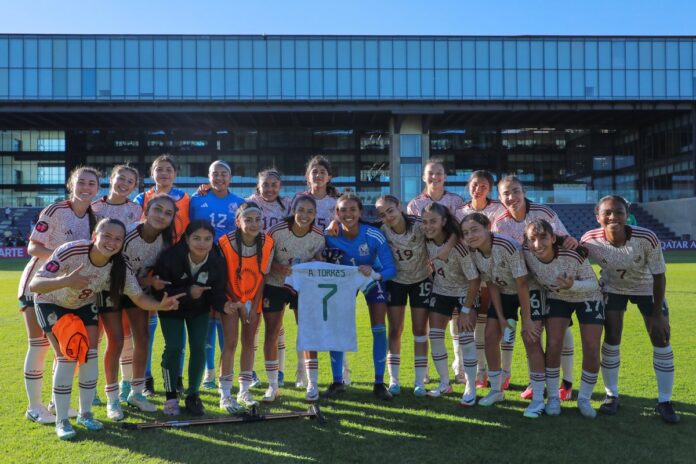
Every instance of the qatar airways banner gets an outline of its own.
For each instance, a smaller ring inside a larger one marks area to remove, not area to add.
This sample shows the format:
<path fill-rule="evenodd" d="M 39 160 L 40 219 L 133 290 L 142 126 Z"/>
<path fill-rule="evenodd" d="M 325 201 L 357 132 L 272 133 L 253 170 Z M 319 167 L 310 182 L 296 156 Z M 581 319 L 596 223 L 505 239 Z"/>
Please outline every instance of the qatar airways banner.
<path fill-rule="evenodd" d="M 662 247 L 663 251 L 681 251 L 696 250 L 696 240 L 671 240 L 669 241 L 662 241 Z"/>
<path fill-rule="evenodd" d="M 0 247 L 0 259 L 19 258 L 30 258 L 26 247 Z"/>

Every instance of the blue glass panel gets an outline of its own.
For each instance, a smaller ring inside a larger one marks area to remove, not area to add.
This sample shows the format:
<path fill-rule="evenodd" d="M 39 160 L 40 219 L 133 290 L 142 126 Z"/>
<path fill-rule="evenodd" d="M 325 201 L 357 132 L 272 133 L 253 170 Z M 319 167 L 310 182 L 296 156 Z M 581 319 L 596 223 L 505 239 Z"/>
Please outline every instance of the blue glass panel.
<path fill-rule="evenodd" d="M 457 40 L 447 40 L 448 56 L 448 65 L 449 69 L 460 69 L 462 66 L 462 51 L 461 42 Z"/>
<path fill-rule="evenodd" d="M 167 74 L 167 70 L 161 69 L 156 69 L 154 72 L 154 96 L 158 98 L 164 98 L 168 95 Z"/>
<path fill-rule="evenodd" d="M 15 68 L 19 68 L 23 67 L 23 40 L 19 39 L 10 39 L 9 44 L 9 61 L 10 67 Z"/>
<path fill-rule="evenodd" d="M 544 55 L 543 42 L 536 40 L 530 42 L 530 67 L 533 69 L 542 69 L 544 64 L 543 61 Z"/>
<path fill-rule="evenodd" d="M 95 69 L 82 69 L 82 88 L 81 92 L 83 97 L 87 97 L 91 98 L 96 97 L 96 73 Z"/>
<path fill-rule="evenodd" d="M 167 42 L 164 40 L 155 40 L 153 44 L 153 59 L 155 68 L 167 68 Z"/>
<path fill-rule="evenodd" d="M 598 59 L 597 42 L 593 41 L 586 41 L 584 46 L 585 64 L 585 69 L 597 69 L 598 65 Z"/>
<path fill-rule="evenodd" d="M 392 41 L 385 39 L 379 41 L 379 66 L 382 68 L 389 68 L 393 67 L 392 46 Z"/>
<path fill-rule="evenodd" d="M 351 67 L 351 43 L 346 40 L 338 40 L 337 45 L 338 67 L 343 69 Z M 339 92 L 340 90 L 340 84 L 339 86 Z"/>
<path fill-rule="evenodd" d="M 295 60 L 294 41 L 286 39 L 281 42 L 281 53 L 282 67 L 286 69 L 294 68 Z M 294 84 L 293 86 L 293 93 L 294 91 Z"/>
<path fill-rule="evenodd" d="M 9 96 L 19 98 L 23 97 L 24 93 L 23 82 L 23 71 L 20 69 L 10 69 L 9 76 Z"/>
<path fill-rule="evenodd" d="M 170 98 L 181 98 L 183 94 L 182 81 L 182 69 L 171 69 L 167 72 L 168 76 L 167 86 L 168 90 L 167 91 Z M 171 60 L 171 54 L 170 57 Z"/>
<path fill-rule="evenodd" d="M 196 68 L 210 68 L 210 41 L 205 39 L 200 39 L 196 41 Z"/>
<path fill-rule="evenodd" d="M 298 68 L 309 68 L 309 50 L 308 41 L 304 40 L 297 40 L 295 43 L 295 66 Z"/>
<path fill-rule="evenodd" d="M 418 157 L 422 156 L 422 136 L 419 134 L 403 134 L 399 136 L 400 143 L 400 147 L 399 152 L 400 157 Z"/>
<path fill-rule="evenodd" d="M 490 63 L 490 67 L 494 69 L 501 69 L 503 66 L 503 56 L 502 41 L 489 41 L 489 50 L 490 54 L 489 59 Z"/>
<path fill-rule="evenodd" d="M 0 96 L 7 97 L 9 93 L 9 72 L 7 68 L 0 68 Z"/>
<path fill-rule="evenodd" d="M 463 96 L 462 79 L 462 73 L 459 69 L 456 69 L 448 71 L 448 76 L 449 98 L 460 98 Z"/>
<path fill-rule="evenodd" d="M 679 69 L 679 49 L 677 41 L 667 41 L 666 44 L 666 69 Z"/>
<path fill-rule="evenodd" d="M 605 70 L 599 70 L 599 84 L 598 97 L 610 97 L 612 93 L 611 71 Z"/>
<path fill-rule="evenodd" d="M 138 40 L 125 40 L 125 68 L 137 68 L 139 65 L 139 61 L 138 54 L 139 56 L 138 44 Z"/>
<path fill-rule="evenodd" d="M 537 70 L 532 70 L 531 73 L 531 93 L 530 93 L 532 97 L 544 97 L 544 75 L 543 71 Z"/>
<path fill-rule="evenodd" d="M 48 68 L 52 67 L 52 44 L 51 40 L 42 39 L 38 41 L 38 66 L 41 68 Z M 2 66 L 1 62 L 2 60 L 0 58 L 0 66 Z M 107 49 L 107 57 L 108 55 L 108 47 Z"/>
<path fill-rule="evenodd" d="M 612 50 L 612 68 L 622 68 L 626 67 L 626 55 L 625 44 L 623 41 L 615 40 L 611 42 Z"/>
<path fill-rule="evenodd" d="M 439 40 L 434 42 L 435 63 L 435 67 L 441 69 L 447 69 L 449 65 L 448 64 L 448 42 L 444 40 Z"/>
<path fill-rule="evenodd" d="M 55 39 L 53 42 L 53 66 L 56 68 L 67 68 L 67 44 L 65 40 Z"/>
<path fill-rule="evenodd" d="M 196 90 L 198 98 L 205 97 L 210 97 L 210 71 L 207 69 L 198 69 L 196 72 L 196 82 L 197 86 Z"/>
<path fill-rule="evenodd" d="M 379 72 L 375 69 L 367 69 L 365 72 L 365 93 L 366 97 L 371 98 L 377 98 L 379 95 Z"/>
<path fill-rule="evenodd" d="M 693 90 L 692 71 L 680 71 L 680 97 L 693 97 Z"/>
<path fill-rule="evenodd" d="M 140 96 L 148 97 L 152 97 L 154 92 L 153 83 L 154 78 L 154 74 L 152 70 L 148 69 L 141 69 L 139 72 L 139 92 Z"/>
<path fill-rule="evenodd" d="M 571 96 L 574 97 L 585 97 L 585 89 L 584 72 L 580 70 L 573 70 L 571 74 L 572 85 Z"/>
<path fill-rule="evenodd" d="M 49 69 L 40 69 L 38 75 L 38 93 L 39 97 L 47 98 L 52 96 L 53 88 L 53 83 L 52 78 L 53 72 Z"/>
<path fill-rule="evenodd" d="M 154 66 L 153 49 L 154 45 L 152 40 L 139 40 L 139 66 L 142 68 L 151 68 Z"/>
<path fill-rule="evenodd" d="M 489 85 L 490 89 L 490 97 L 503 97 L 503 71 L 499 69 L 494 69 L 490 71 L 490 81 Z"/>
<path fill-rule="evenodd" d="M 640 69 L 651 69 L 652 65 L 652 47 L 650 41 L 641 41 L 639 44 L 639 63 Z"/>
<path fill-rule="evenodd" d="M 365 80 L 365 71 L 361 69 L 353 69 L 351 73 L 351 81 L 352 97 L 357 98 L 364 97 L 366 93 Z"/>
<path fill-rule="evenodd" d="M 268 54 L 267 59 L 269 68 L 280 68 L 281 66 L 282 55 L 281 48 L 281 42 L 277 40 L 269 40 L 267 46 L 268 47 L 267 52 Z"/>
<path fill-rule="evenodd" d="M 96 74 L 97 94 L 98 97 L 103 97 L 107 98 L 111 95 L 110 72 L 108 69 L 98 69 Z"/>
<path fill-rule="evenodd" d="M 82 86 L 81 83 L 81 71 L 77 69 L 68 69 L 68 97 L 73 98 L 79 98 L 81 95 Z"/>
<path fill-rule="evenodd" d="M 574 40 L 571 44 L 571 64 L 573 69 L 583 69 L 585 66 L 585 59 L 584 55 L 585 47 L 583 42 L 579 40 Z"/>
<path fill-rule="evenodd" d="M 0 39 L 0 68 L 7 68 L 9 65 L 9 41 L 6 39 Z"/>
<path fill-rule="evenodd" d="M 662 41 L 652 41 L 652 65 L 653 69 L 664 69 L 666 64 L 665 59 L 665 43 Z"/>
<path fill-rule="evenodd" d="M 253 54 L 253 66 L 256 68 L 264 68 L 267 66 L 266 55 L 266 41 L 262 40 L 255 40 L 252 42 Z"/>
<path fill-rule="evenodd" d="M 238 44 L 239 50 L 239 68 L 253 68 L 253 51 L 252 42 L 249 40 L 240 40 Z"/>
<path fill-rule="evenodd" d="M 600 41 L 598 44 L 598 57 L 599 69 L 611 69 L 611 42 L 607 41 Z"/>
<path fill-rule="evenodd" d="M 489 97 L 489 71 L 484 69 L 485 70 L 480 69 L 476 71 L 476 97 Z"/>
<path fill-rule="evenodd" d="M 54 69 L 52 78 L 53 84 L 53 96 L 59 98 L 67 96 L 67 70 L 63 69 Z"/>
<path fill-rule="evenodd" d="M 415 69 L 420 68 L 420 42 L 415 39 L 411 39 L 407 41 L 407 67 L 410 69 Z M 408 93 L 411 95 L 411 92 Z"/>
<path fill-rule="evenodd" d="M 665 85 L 666 75 L 665 71 L 661 70 L 653 70 L 652 74 L 653 80 L 653 97 L 664 97 L 666 93 L 666 87 Z"/>
<path fill-rule="evenodd" d="M 626 96 L 630 98 L 639 96 L 639 80 L 638 71 L 634 70 L 628 70 L 626 73 Z M 636 45 L 636 51 L 637 49 L 637 43 Z"/>
<path fill-rule="evenodd" d="M 464 70 L 462 78 L 463 97 L 474 97 L 476 94 L 476 78 L 475 71 L 471 70 Z"/>
<path fill-rule="evenodd" d="M 324 94 L 326 98 L 336 98 L 338 94 L 337 87 L 337 71 L 334 69 L 325 69 L 323 75 L 324 82 L 323 83 Z"/>
<path fill-rule="evenodd" d="M 647 70 L 645 71 L 639 71 L 639 93 L 641 97 L 652 97 L 652 72 Z"/>
<path fill-rule="evenodd" d="M 314 98 L 318 98 L 323 96 L 323 74 L 321 70 L 317 69 L 312 69 L 309 73 L 309 91 L 310 97 Z"/>
<path fill-rule="evenodd" d="M 558 97 L 571 97 L 571 74 L 569 70 L 558 70 Z"/>
<path fill-rule="evenodd" d="M 366 68 L 378 68 L 378 52 L 377 41 L 371 40 L 367 40 L 365 43 L 365 64 Z"/>
<path fill-rule="evenodd" d="M 557 70 L 545 70 L 544 73 L 544 97 L 554 97 L 558 96 Z"/>
<path fill-rule="evenodd" d="M 196 42 L 193 40 L 182 40 L 182 67 L 191 69 L 196 68 Z M 186 80 L 184 77 L 183 86 L 184 91 L 183 95 L 186 97 L 188 95 L 186 91 Z M 188 90 L 191 90 L 195 95 L 195 84 Z"/>
<path fill-rule="evenodd" d="M 124 70 L 120 69 L 112 69 L 110 74 L 111 96 L 122 97 L 125 95 L 125 74 Z M 55 87 L 56 77 L 54 73 L 54 89 Z"/>
<path fill-rule="evenodd" d="M 36 98 L 38 95 L 38 69 L 24 69 L 24 98 Z"/>
<path fill-rule="evenodd" d="M 350 70 L 340 69 L 338 72 L 338 96 L 341 98 L 346 97 L 350 97 L 351 93 Z M 339 42 L 339 50 L 341 46 Z M 339 52 L 339 57 L 341 56 Z"/>
<path fill-rule="evenodd" d="M 278 69 L 269 69 L 267 73 L 268 98 L 275 99 L 280 99 L 281 95 L 281 71 Z M 213 73 L 213 96 L 216 96 L 215 91 L 215 70 Z M 278 44 L 278 50 L 280 50 L 280 46 Z"/>
<path fill-rule="evenodd" d="M 557 68 L 557 51 L 556 42 L 551 40 L 544 40 L 544 66 L 546 69 Z"/>
<path fill-rule="evenodd" d="M 212 40 L 210 43 L 210 48 L 211 68 L 225 68 L 225 60 L 224 41 L 220 40 Z M 271 47 L 271 43 L 278 44 L 278 41 L 269 41 L 269 47 Z M 224 82 L 224 79 L 221 80 Z M 279 54 L 278 59 L 279 61 Z"/>
<path fill-rule="evenodd" d="M 182 44 L 180 40 L 169 40 L 168 43 L 167 64 L 169 68 L 182 68 Z"/>
<path fill-rule="evenodd" d="M 429 40 L 420 40 L 420 54 L 421 52 L 420 61 L 420 66 L 423 68 L 434 68 L 434 45 L 433 41 Z"/>
<path fill-rule="evenodd" d="M 675 70 L 670 70 L 666 72 L 666 95 L 669 97 L 679 97 L 679 72 Z"/>
<path fill-rule="evenodd" d="M 393 42 L 393 64 L 394 68 L 406 68 L 406 54 L 406 45 L 405 41 L 398 40 Z"/>
<path fill-rule="evenodd" d="M 692 45 L 690 41 L 680 41 L 679 46 L 679 64 L 681 69 L 688 69 L 692 68 L 692 49 L 691 45 Z"/>
<path fill-rule="evenodd" d="M 407 93 L 407 71 L 402 69 L 394 69 L 394 97 L 406 97 Z"/>
<path fill-rule="evenodd" d="M 434 96 L 434 71 L 431 69 L 421 69 L 421 96 L 431 98 Z"/>
<path fill-rule="evenodd" d="M 236 69 L 225 69 L 225 95 L 228 97 L 237 97 L 239 94 L 239 71 Z M 227 43 L 226 48 L 227 50 Z"/>
<path fill-rule="evenodd" d="M 476 43 L 476 68 L 489 68 L 489 45 L 487 40 L 477 40 Z"/>
<path fill-rule="evenodd" d="M 625 46 L 626 60 L 626 69 L 638 69 L 639 59 L 639 49 L 638 42 L 632 41 L 627 41 Z"/>
<path fill-rule="evenodd" d="M 309 98 L 309 71 L 306 69 L 296 69 L 296 76 L 295 89 L 297 98 Z"/>
<path fill-rule="evenodd" d="M 235 68 L 239 67 L 238 44 L 238 40 L 225 40 L 225 68 Z"/>
<path fill-rule="evenodd" d="M 566 41 L 558 41 L 557 47 L 558 65 L 559 69 L 571 69 L 571 61 L 570 42 Z"/>
<path fill-rule="evenodd" d="M 449 92 L 448 89 L 448 74 L 447 70 L 443 69 L 436 69 L 435 72 L 435 95 L 438 97 L 448 97 Z"/>
<path fill-rule="evenodd" d="M 503 46 L 504 64 L 505 69 L 513 69 L 517 67 L 517 49 L 515 41 L 505 41 Z"/>
<path fill-rule="evenodd" d="M 210 93 L 212 98 L 220 98 L 224 97 L 225 93 L 225 81 L 224 70 L 220 69 L 212 69 L 210 78 L 211 86 Z M 276 97 L 278 97 L 280 93 L 279 71 L 275 71 L 278 76 L 277 90 Z"/>
<path fill-rule="evenodd" d="M 614 70 L 612 73 L 612 96 L 617 97 L 622 97 L 626 96 L 626 88 L 625 71 L 621 70 Z"/>
<path fill-rule="evenodd" d="M 196 71 L 193 69 L 183 69 L 182 74 L 182 94 L 183 98 L 195 98 L 196 94 Z M 184 40 L 184 50 L 186 51 L 187 46 Z M 195 44 L 194 49 L 195 51 Z"/>
<path fill-rule="evenodd" d="M 408 82 L 407 91 L 407 96 L 411 98 L 420 98 L 421 94 L 420 71 L 416 70 L 407 70 L 407 84 Z"/>
<path fill-rule="evenodd" d="M 470 69 L 474 69 L 476 66 L 476 53 L 475 42 L 471 41 L 462 41 L 462 64 L 463 68 Z"/>
<path fill-rule="evenodd" d="M 92 68 L 96 67 L 96 44 L 95 40 L 89 39 L 82 39 L 82 66 L 85 67 Z"/>
<path fill-rule="evenodd" d="M 505 69 L 504 74 L 504 97 L 513 97 L 517 96 L 517 81 L 516 83 L 517 76 L 517 72 L 514 70 Z"/>
<path fill-rule="evenodd" d="M 253 74 L 251 70 L 242 68 L 239 72 L 239 94 L 240 98 L 247 99 L 252 98 L 253 94 Z"/>
<path fill-rule="evenodd" d="M 125 74 L 125 93 L 126 97 L 133 98 L 139 96 L 139 74 L 138 70 L 130 69 L 126 69 Z"/>
<path fill-rule="evenodd" d="M 315 69 L 321 69 L 323 66 L 323 59 L 322 40 L 309 40 L 309 64 L 310 68 Z"/>
<path fill-rule="evenodd" d="M 295 98 L 295 74 L 294 70 L 284 69 L 281 74 L 282 96 L 286 98 Z"/>
<path fill-rule="evenodd" d="M 82 58 L 81 41 L 79 40 L 68 40 L 68 68 L 78 68 L 82 66 L 81 59 Z"/>
<path fill-rule="evenodd" d="M 34 68 L 38 66 L 38 44 L 37 40 L 29 39 L 24 39 L 24 67 L 29 68 Z"/>

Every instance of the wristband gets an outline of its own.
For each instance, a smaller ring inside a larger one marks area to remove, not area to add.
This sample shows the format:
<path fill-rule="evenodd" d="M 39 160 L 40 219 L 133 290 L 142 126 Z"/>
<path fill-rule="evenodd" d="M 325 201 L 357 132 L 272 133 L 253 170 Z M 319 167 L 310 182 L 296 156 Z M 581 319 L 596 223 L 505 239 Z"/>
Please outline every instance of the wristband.
<path fill-rule="evenodd" d="M 465 314 L 469 314 L 471 310 L 472 309 L 466 306 L 462 306 L 459 311 L 461 313 Z"/>

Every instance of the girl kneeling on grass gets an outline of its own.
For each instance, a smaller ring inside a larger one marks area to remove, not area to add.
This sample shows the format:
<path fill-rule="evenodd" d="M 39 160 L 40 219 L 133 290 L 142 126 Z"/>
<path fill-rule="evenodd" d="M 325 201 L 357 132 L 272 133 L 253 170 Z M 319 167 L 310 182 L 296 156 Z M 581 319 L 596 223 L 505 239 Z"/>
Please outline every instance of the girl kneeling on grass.
<path fill-rule="evenodd" d="M 60 439 L 72 439 L 76 434 L 68 418 L 68 413 L 76 360 L 82 360 L 79 372 L 80 413 L 77 422 L 89 430 L 100 430 L 104 426 L 92 417 L 91 407 L 98 376 L 97 354 L 98 328 L 98 314 L 95 306 L 97 293 L 109 288 L 112 301 L 118 301 L 124 292 L 141 308 L 149 311 L 177 309 L 179 299 L 183 294 L 169 296 L 165 293 L 160 302 L 144 294 L 137 280 L 126 264 L 121 252 L 125 235 L 125 226 L 119 220 L 103 219 L 96 227 L 91 241 L 81 240 L 67 243 L 57 248 L 31 281 L 30 288 L 36 294 L 36 312 L 37 318 L 58 357 L 58 361 L 53 380 L 53 393 L 56 405 L 56 433 Z M 64 353 L 65 345 L 62 337 L 60 342 L 52 332 L 53 328 L 63 317 L 79 317 L 78 327 L 83 326 L 80 332 L 86 332 L 87 344 L 77 353 L 66 352 L 70 359 Z"/>

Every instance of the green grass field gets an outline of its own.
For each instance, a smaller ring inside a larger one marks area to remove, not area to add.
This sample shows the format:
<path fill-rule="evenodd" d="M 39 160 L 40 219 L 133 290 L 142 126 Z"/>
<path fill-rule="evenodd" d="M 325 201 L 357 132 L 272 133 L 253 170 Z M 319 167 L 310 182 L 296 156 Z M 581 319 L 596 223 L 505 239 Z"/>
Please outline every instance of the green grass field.
<path fill-rule="evenodd" d="M 526 403 L 518 397 L 527 380 L 526 360 L 519 336 L 514 358 L 512 386 L 504 403 L 490 409 L 479 407 L 464 409 L 457 405 L 464 386 L 455 385 L 455 394 L 440 399 L 414 398 L 411 393 L 413 374 L 412 342 L 408 322 L 404 332 L 402 360 L 402 394 L 389 404 L 373 399 L 370 382 L 372 377 L 371 336 L 366 308 L 361 302 L 358 307 L 359 353 L 350 355 L 354 382 L 340 399 L 320 404 L 328 422 L 323 426 L 307 419 L 267 423 L 207 426 L 174 430 L 124 431 L 118 423 L 106 421 L 104 407 L 95 408 L 96 417 L 106 423 L 102 432 L 88 432 L 77 425 L 78 439 L 72 442 L 58 442 L 52 426 L 39 426 L 24 419 L 26 404 L 22 372 L 27 342 L 21 316 L 17 311 L 16 290 L 23 262 L 10 260 L 0 262 L 0 336 L 4 348 L 0 355 L 0 462 L 232 462 L 275 463 L 298 462 L 368 462 L 429 463 L 476 459 L 480 462 L 694 462 L 696 427 L 696 321 L 691 316 L 696 295 L 696 253 L 668 255 L 667 291 L 672 317 L 672 337 L 676 366 L 674 401 L 683 421 L 677 426 L 664 425 L 654 413 L 656 389 L 650 344 L 637 309 L 631 306 L 626 318 L 622 348 L 621 388 L 622 402 L 619 416 L 586 420 L 577 412 L 574 402 L 565 403 L 561 417 L 543 417 L 535 421 L 521 417 Z M 286 386 L 279 401 L 268 412 L 305 410 L 304 391 Z M 289 311 L 285 320 L 288 344 L 287 377 L 293 379 L 296 360 L 294 345 L 295 322 Z M 221 416 L 216 393 L 202 392 L 208 416 Z M 146 414 L 126 407 L 127 421 L 163 419 L 161 412 Z M 328 355 L 320 355 L 320 383 L 323 389 L 331 379 Z M 576 328 L 575 379 L 579 385 L 580 338 Z M 50 359 L 44 380 L 44 398 L 50 397 Z M 601 377 L 593 397 L 595 408 L 604 396 Z M 161 356 L 162 337 L 157 333 L 154 367 Z M 257 356 L 256 369 L 264 380 L 263 357 Z M 99 396 L 103 398 L 103 378 L 100 373 Z M 260 399 L 266 385 L 253 392 Z M 75 406 L 78 388 L 76 381 L 72 399 Z M 161 411 L 163 397 L 155 399 Z M 436 381 L 433 365 L 430 378 Z"/>

